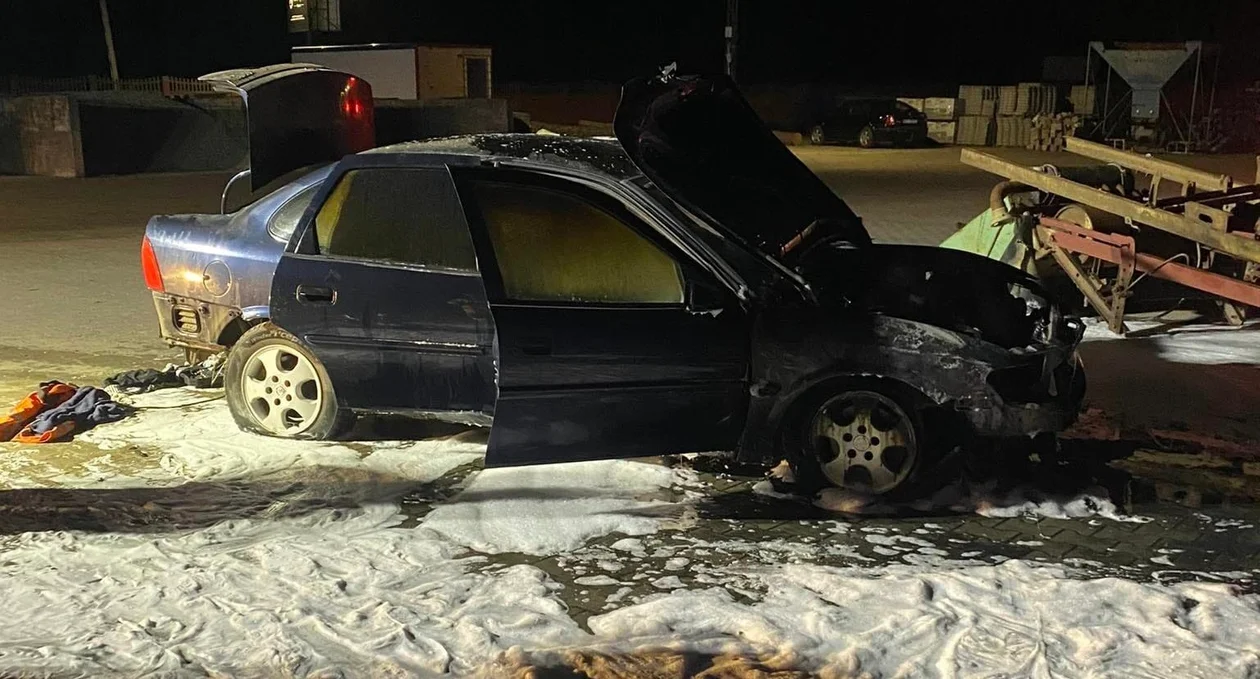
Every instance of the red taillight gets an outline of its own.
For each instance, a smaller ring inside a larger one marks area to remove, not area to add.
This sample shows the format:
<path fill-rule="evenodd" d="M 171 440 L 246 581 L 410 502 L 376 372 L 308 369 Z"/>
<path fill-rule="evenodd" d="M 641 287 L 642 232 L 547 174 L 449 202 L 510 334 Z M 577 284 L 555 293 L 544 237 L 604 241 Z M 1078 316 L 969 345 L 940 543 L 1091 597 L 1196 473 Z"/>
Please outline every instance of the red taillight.
<path fill-rule="evenodd" d="M 883 116 L 882 120 L 885 127 L 892 127 L 896 125 L 896 119 L 894 115 L 889 114 Z"/>
<path fill-rule="evenodd" d="M 360 86 L 360 81 L 356 78 L 350 77 L 342 91 L 341 98 L 341 109 L 344 117 L 357 120 L 364 117 L 370 103 L 365 95 L 364 88 Z"/>
<path fill-rule="evenodd" d="M 146 285 L 150 290 L 158 292 L 164 292 L 164 286 L 161 271 L 156 257 L 149 240 L 146 236 L 143 240 L 141 250 L 141 261 L 144 278 Z"/>

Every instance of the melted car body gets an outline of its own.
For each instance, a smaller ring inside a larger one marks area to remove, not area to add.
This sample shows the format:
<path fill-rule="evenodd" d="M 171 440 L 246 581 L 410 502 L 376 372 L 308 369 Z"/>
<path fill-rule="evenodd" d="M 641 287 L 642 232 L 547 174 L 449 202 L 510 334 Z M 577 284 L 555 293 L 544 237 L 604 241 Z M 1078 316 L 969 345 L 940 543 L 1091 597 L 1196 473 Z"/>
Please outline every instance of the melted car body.
<path fill-rule="evenodd" d="M 616 120 L 617 141 L 534 135 L 481 135 L 396 145 L 351 155 L 255 204 L 259 216 L 197 222 L 197 217 L 155 218 L 147 230 L 163 272 L 179 250 L 220 252 L 257 247 L 260 266 L 229 271 L 242 293 L 267 282 L 270 294 L 213 299 L 187 288 L 177 296 L 237 318 L 247 332 L 182 337 L 163 320 L 163 334 L 172 341 L 206 349 L 233 345 L 228 378 L 229 401 L 241 426 L 278 436 L 336 436 L 345 413 L 410 413 L 492 423 L 486 464 L 499 466 L 688 452 L 731 451 L 753 462 L 814 456 L 832 483 L 845 485 L 855 469 L 891 489 L 926 469 L 933 444 L 962 432 L 985 437 L 1029 436 L 1061 430 L 1073 421 L 1080 406 L 1084 381 L 1075 352 L 1083 326 L 1064 315 L 1037 282 L 1017 270 L 964 252 L 872 243 L 858 217 L 771 134 L 728 79 L 656 77 L 629 82 Z M 305 190 L 310 203 L 282 247 L 257 246 L 258 227 Z M 828 409 L 833 440 L 802 431 Z M 858 421 L 889 431 L 883 444 Z M 161 315 L 168 291 L 155 291 Z"/>

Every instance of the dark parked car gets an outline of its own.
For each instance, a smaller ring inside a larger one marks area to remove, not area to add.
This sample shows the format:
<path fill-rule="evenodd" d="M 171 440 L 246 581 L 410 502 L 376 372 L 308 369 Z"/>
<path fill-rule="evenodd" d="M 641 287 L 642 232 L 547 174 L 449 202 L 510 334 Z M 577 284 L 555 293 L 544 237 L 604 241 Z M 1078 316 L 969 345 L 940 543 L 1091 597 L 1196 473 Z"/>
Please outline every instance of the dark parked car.
<path fill-rule="evenodd" d="M 275 436 L 321 439 L 338 436 L 355 413 L 410 413 L 492 423 L 486 464 L 499 466 L 700 451 L 735 451 L 742 460 L 769 463 L 788 457 L 805 485 L 833 484 L 888 494 L 916 493 L 944 453 L 970 437 L 1023 437 L 1060 430 L 1075 420 L 1084 381 L 1076 350 L 1084 326 L 1063 314 L 1035 280 L 1002 263 L 954 250 L 872 243 L 859 217 L 774 137 L 727 78 L 656 77 L 627 83 L 614 127 L 619 142 L 523 134 L 481 135 L 396 145 L 357 153 L 284 187 L 233 216 L 154 217 L 146 230 L 144 263 L 166 339 L 181 346 L 230 349 L 226 370 L 227 400 L 240 427 Z"/>
<path fill-rule="evenodd" d="M 924 114 L 911 106 L 894 98 L 860 97 L 845 97 L 837 100 L 833 108 L 819 115 L 806 127 L 806 135 L 812 144 L 839 143 L 856 143 L 866 148 L 882 145 L 905 146 L 921 146 L 927 141 L 927 122 Z"/>

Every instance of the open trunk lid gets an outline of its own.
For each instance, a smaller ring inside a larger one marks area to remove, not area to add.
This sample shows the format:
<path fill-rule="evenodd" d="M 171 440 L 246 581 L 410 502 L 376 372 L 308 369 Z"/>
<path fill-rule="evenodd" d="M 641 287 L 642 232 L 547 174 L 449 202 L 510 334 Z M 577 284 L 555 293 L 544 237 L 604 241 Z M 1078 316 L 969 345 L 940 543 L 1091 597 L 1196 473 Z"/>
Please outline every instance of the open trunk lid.
<path fill-rule="evenodd" d="M 372 148 L 375 144 L 373 93 L 369 83 L 355 76 L 314 64 L 277 64 L 259 68 L 222 71 L 201 76 L 199 80 L 210 83 L 218 91 L 237 93 L 244 99 L 248 126 L 251 186 L 256 191 L 278 178 L 299 168 L 336 161 L 345 156 Z"/>
<path fill-rule="evenodd" d="M 861 246 L 871 241 L 859 217 L 791 152 L 762 121 L 728 76 L 679 77 L 668 71 L 662 75 L 632 80 L 624 86 L 614 125 L 616 136 L 639 169 L 677 202 L 764 253 L 781 260 L 791 252 L 820 237 L 836 237 Z"/>

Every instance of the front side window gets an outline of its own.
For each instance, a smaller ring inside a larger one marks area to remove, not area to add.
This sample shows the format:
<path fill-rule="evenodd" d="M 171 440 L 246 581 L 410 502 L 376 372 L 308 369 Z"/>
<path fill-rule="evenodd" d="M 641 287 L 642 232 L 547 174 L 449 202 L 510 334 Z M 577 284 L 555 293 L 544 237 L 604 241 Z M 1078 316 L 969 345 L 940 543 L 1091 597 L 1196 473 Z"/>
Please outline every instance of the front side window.
<path fill-rule="evenodd" d="M 664 304 L 682 304 L 684 281 L 676 261 L 609 211 L 576 196 L 551 189 L 492 181 L 473 181 L 470 198 L 476 202 L 488 231 L 508 298 L 523 301 Z"/>
<path fill-rule="evenodd" d="M 354 169 L 343 175 L 322 206 L 315 219 L 316 238 L 320 253 L 333 256 L 406 264 L 458 271 L 477 271 L 475 254 L 458 199 L 448 174 L 443 170 L 387 168 Z"/>

